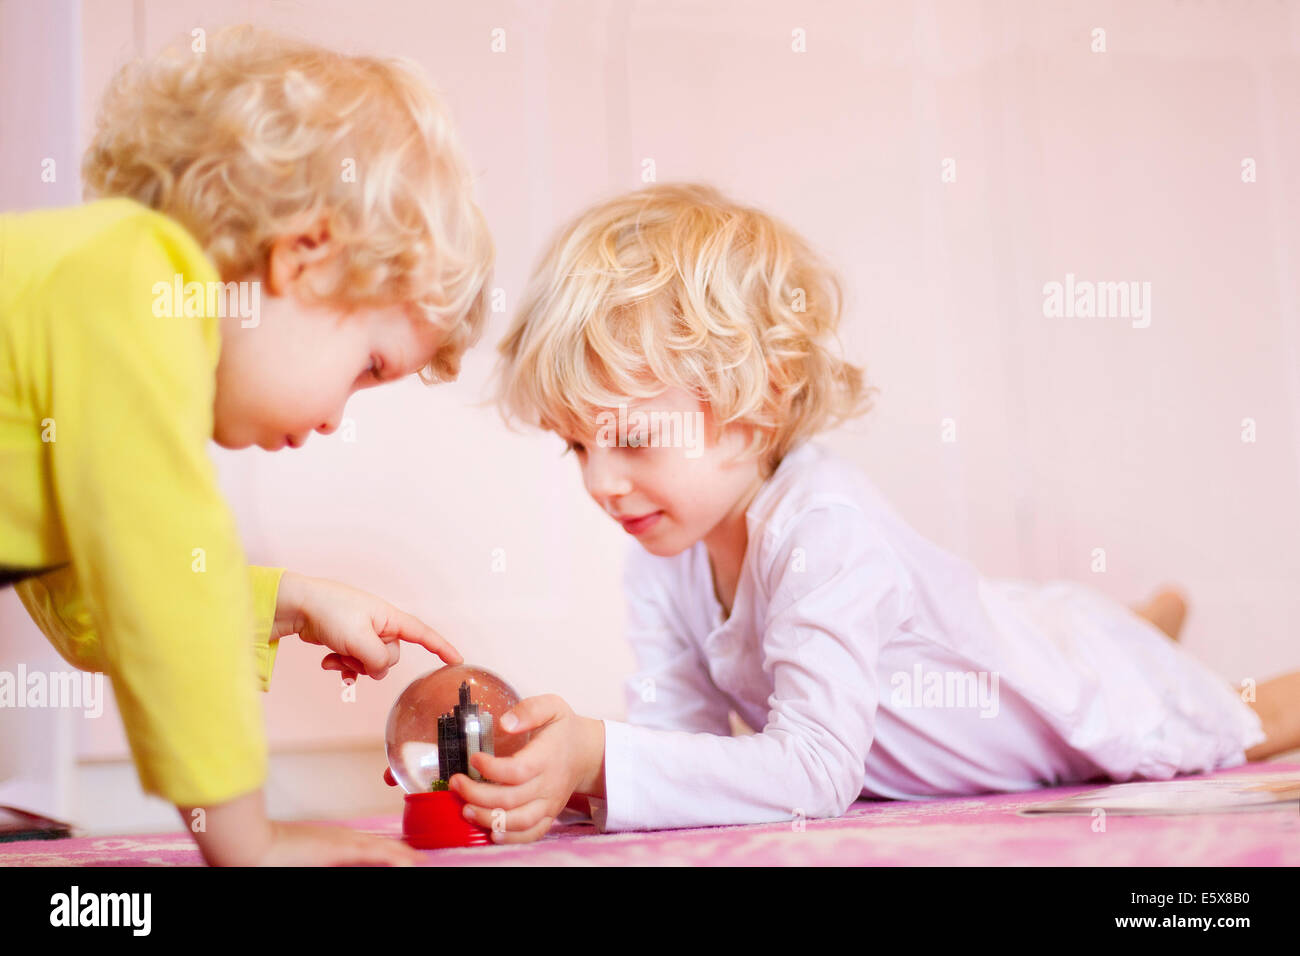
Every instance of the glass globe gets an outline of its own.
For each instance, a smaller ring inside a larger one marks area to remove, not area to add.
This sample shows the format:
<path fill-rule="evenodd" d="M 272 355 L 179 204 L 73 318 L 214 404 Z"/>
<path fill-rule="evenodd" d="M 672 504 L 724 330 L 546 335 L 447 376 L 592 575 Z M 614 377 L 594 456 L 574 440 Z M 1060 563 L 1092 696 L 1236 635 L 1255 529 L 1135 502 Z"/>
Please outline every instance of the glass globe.
<path fill-rule="evenodd" d="M 397 699 L 388 717 L 386 733 L 386 755 L 394 779 L 408 794 L 446 789 L 452 775 L 463 772 L 477 781 L 485 778 L 468 762 L 471 754 L 482 751 L 499 756 L 510 756 L 522 748 L 531 737 L 531 732 L 509 734 L 497 725 L 500 717 L 520 701 L 513 687 L 488 670 L 464 665 L 443 667 L 414 680 Z"/>

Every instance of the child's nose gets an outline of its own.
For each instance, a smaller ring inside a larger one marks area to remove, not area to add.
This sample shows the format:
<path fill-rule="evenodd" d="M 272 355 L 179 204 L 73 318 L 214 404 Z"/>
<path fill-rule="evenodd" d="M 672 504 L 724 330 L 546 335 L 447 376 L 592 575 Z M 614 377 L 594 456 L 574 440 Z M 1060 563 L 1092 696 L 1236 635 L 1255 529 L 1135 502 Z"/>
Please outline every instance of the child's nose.
<path fill-rule="evenodd" d="M 603 450 L 591 449 L 588 453 L 584 476 L 589 494 L 599 501 L 616 498 L 630 493 L 632 489 L 631 481 L 615 462 L 614 457 Z"/>
<path fill-rule="evenodd" d="M 315 430 L 324 435 L 328 435 L 334 432 L 338 427 L 338 422 L 336 418 L 332 418 L 316 426 Z"/>

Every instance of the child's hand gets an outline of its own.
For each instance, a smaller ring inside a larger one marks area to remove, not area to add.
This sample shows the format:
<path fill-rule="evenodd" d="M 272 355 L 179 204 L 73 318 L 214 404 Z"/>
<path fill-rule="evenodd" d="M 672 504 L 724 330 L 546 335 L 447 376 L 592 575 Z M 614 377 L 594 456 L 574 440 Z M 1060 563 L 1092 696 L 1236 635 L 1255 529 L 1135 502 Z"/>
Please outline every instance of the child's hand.
<path fill-rule="evenodd" d="M 420 854 L 405 844 L 394 840 L 340 827 L 284 823 L 266 819 L 263 791 L 259 789 L 228 801 L 202 808 L 190 807 L 178 808 L 183 821 L 193 829 L 193 836 L 206 862 L 212 866 L 245 866 L 409 865 L 420 862 Z M 204 826 L 194 829 L 192 822 L 202 818 Z"/>
<path fill-rule="evenodd" d="M 332 652 L 322 660 L 322 669 L 341 671 L 345 680 L 363 674 L 380 680 L 399 659 L 400 642 L 404 640 L 419 644 L 432 652 L 448 664 L 462 664 L 463 658 L 449 642 L 423 622 L 374 596 L 332 581 L 285 572 L 281 580 L 278 596 L 274 638 L 296 633 L 303 641 L 328 647 Z"/>
<path fill-rule="evenodd" d="M 466 818 L 493 831 L 494 843 L 532 842 L 542 837 L 576 791 L 586 793 L 603 792 L 602 776 L 604 745 L 604 723 L 575 714 L 563 699 L 553 694 L 524 699 L 500 719 L 498 726 L 512 733 L 538 728 L 527 745 L 511 757 L 497 757 L 482 753 L 473 754 L 470 762 L 484 777 L 496 782 L 475 781 L 463 773 L 454 775 L 448 786 L 466 801 Z M 518 719 L 515 725 L 507 726 L 512 715 Z"/>
<path fill-rule="evenodd" d="M 399 841 L 340 827 L 272 822 L 272 842 L 258 863 L 265 866 L 415 865 L 421 860 L 419 852 Z"/>

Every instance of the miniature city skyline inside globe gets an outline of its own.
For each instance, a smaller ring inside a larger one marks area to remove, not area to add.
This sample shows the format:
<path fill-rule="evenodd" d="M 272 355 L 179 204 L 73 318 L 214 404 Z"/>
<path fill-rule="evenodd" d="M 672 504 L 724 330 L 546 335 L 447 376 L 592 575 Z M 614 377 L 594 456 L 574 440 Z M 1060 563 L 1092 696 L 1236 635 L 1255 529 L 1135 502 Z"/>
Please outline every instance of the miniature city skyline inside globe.
<path fill-rule="evenodd" d="M 470 763 L 471 755 L 480 751 L 497 756 L 509 756 L 521 749 L 532 734 L 507 734 L 498 726 L 499 718 L 519 702 L 519 695 L 503 679 L 487 670 L 466 665 L 442 667 L 413 681 L 400 695 L 390 711 L 386 731 L 386 754 L 393 777 L 407 794 L 446 790 L 453 774 L 463 773 L 478 781 L 484 778 Z"/>

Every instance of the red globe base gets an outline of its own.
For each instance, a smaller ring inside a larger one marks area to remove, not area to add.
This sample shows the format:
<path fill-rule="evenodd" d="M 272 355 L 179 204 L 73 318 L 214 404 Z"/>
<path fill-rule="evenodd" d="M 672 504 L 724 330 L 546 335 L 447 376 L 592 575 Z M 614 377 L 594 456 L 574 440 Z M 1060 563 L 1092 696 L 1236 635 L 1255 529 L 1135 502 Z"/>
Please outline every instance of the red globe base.
<path fill-rule="evenodd" d="M 408 794 L 405 798 L 405 807 L 403 819 L 403 836 L 408 845 L 420 849 L 432 849 L 481 845 L 491 845 L 490 831 L 466 819 L 463 814 L 464 800 L 453 791 L 433 791 Z"/>

